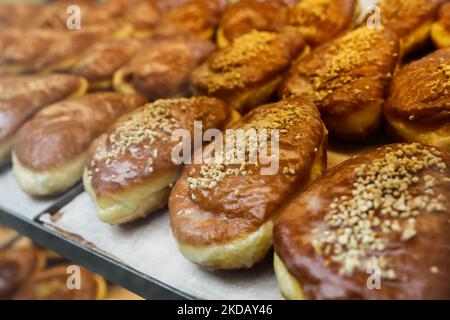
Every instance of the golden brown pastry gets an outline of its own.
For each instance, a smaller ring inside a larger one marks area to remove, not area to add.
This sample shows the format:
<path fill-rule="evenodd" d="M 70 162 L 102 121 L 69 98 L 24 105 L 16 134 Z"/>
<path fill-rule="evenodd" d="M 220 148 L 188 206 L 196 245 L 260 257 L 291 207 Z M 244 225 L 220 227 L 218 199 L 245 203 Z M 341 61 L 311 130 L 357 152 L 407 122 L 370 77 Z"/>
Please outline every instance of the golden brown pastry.
<path fill-rule="evenodd" d="M 183 163 L 176 163 L 172 156 L 172 151 L 180 141 L 171 139 L 173 132 L 179 129 L 186 129 L 193 138 L 194 132 L 194 121 L 202 121 L 202 126 L 201 130 L 205 131 L 211 128 L 222 129 L 237 117 L 228 105 L 218 99 L 203 97 L 159 100 L 151 104 L 146 105 L 123 117 L 93 144 L 87 162 L 84 178 L 85 188 L 96 203 L 98 215 L 102 221 L 112 224 L 118 224 L 130 222 L 143 217 L 158 209 L 165 207 L 172 186 L 179 176 Z"/>
<path fill-rule="evenodd" d="M 230 5 L 225 11 L 220 21 L 217 33 L 217 43 L 220 48 L 226 47 L 235 39 L 253 30 L 263 31 L 278 32 L 282 30 L 286 23 L 287 6 L 283 1 L 277 0 L 242 0 Z"/>
<path fill-rule="evenodd" d="M 69 75 L 51 74 L 47 75 L 2 76 L 0 79 L 0 165 L 9 161 L 12 142 L 14 136 L 19 128 L 37 112 L 44 107 L 61 100 L 82 95 L 87 91 L 87 81 L 80 77 Z"/>
<path fill-rule="evenodd" d="M 116 93 L 95 93 L 78 98 L 59 102 L 42 110 L 30 121 L 25 124 L 18 132 L 14 140 L 12 156 L 13 162 L 13 169 L 17 182 L 24 191 L 32 195 L 47 196 L 63 192 L 69 188 L 81 178 L 88 149 L 91 143 L 122 115 L 144 104 L 146 100 L 141 96 Z"/>
<path fill-rule="evenodd" d="M 402 53 L 406 55 L 415 51 L 423 47 L 429 39 L 430 31 L 440 4 L 447 0 L 380 0 L 378 4 L 381 15 L 381 25 L 395 32 L 401 41 Z"/>
<path fill-rule="evenodd" d="M 221 15 L 224 10 L 227 2 L 223 0 L 189 0 L 184 4 L 175 8 L 165 15 L 157 27 L 153 30 L 153 35 L 158 37 L 165 36 L 174 36 L 181 32 L 182 33 L 190 32 L 205 39 L 210 39 L 214 36 L 215 30 Z"/>
<path fill-rule="evenodd" d="M 14 300 L 101 300 L 105 298 L 107 290 L 105 279 L 81 267 L 63 264 L 38 273 L 23 285 L 14 296 Z M 79 268 L 79 280 L 74 278 L 78 275 L 76 269 L 71 269 L 74 267 Z M 68 283 L 75 287 L 69 288 Z"/>
<path fill-rule="evenodd" d="M 351 159 L 331 169 L 284 209 L 274 228 L 275 270 L 281 291 L 287 299 L 397 299 L 401 300 L 418 299 L 450 299 L 450 154 L 443 150 L 418 144 L 397 144 L 387 146 Z"/>
<path fill-rule="evenodd" d="M 248 268 L 264 258 L 272 246 L 272 228 L 279 211 L 290 198 L 322 174 L 326 166 L 326 150 L 327 136 L 325 127 L 315 106 L 310 102 L 301 98 L 293 98 L 258 107 L 243 117 L 232 129 L 242 130 L 244 135 L 239 139 L 239 133 L 234 137 L 235 141 L 245 142 L 245 145 L 233 143 L 231 138 L 225 142 L 218 140 L 207 146 L 203 152 L 203 163 L 187 165 L 171 193 L 169 201 L 169 207 L 172 229 L 180 250 L 187 259 L 204 267 L 216 269 L 233 269 Z M 212 150 L 222 148 L 228 150 L 223 157 L 214 159 Z M 260 148 L 268 150 L 266 154 L 257 154 Z M 245 157 L 245 161 L 235 161 Z M 275 144 L 278 139 L 279 147 Z"/>
<path fill-rule="evenodd" d="M 281 97 L 298 96 L 308 96 L 316 103 L 330 132 L 343 139 L 352 140 L 363 140 L 378 128 L 382 117 L 382 108 L 386 96 L 389 82 L 396 68 L 399 56 L 399 43 L 394 33 L 386 29 L 379 30 L 362 27 L 348 33 L 342 37 L 316 48 L 307 56 L 297 62 L 281 85 L 280 92 Z"/>
<path fill-rule="evenodd" d="M 27 3 L 29 4 L 0 4 L 0 29 L 12 27 L 17 28 L 27 28 L 32 27 L 36 25 L 37 21 L 40 21 L 41 17 L 46 9 L 46 7 L 41 5 Z"/>
<path fill-rule="evenodd" d="M 450 48 L 436 51 L 403 67 L 395 76 L 391 84 L 390 95 L 384 107 L 384 112 L 391 132 L 394 137 L 407 142 L 419 142 L 425 144 L 437 146 L 450 151 Z"/>
<path fill-rule="evenodd" d="M 181 97 L 189 94 L 189 79 L 193 69 L 205 60 L 208 55 L 214 50 L 214 46 L 211 42 L 194 37 L 165 40 L 152 41 L 141 48 L 139 53 L 131 60 L 115 73 L 113 82 L 115 90 L 125 93 L 132 93 L 136 92 L 145 96 L 152 100 L 164 98 Z"/>
<path fill-rule="evenodd" d="M 37 250 L 33 247 L 28 247 L 24 248 L 16 248 L 0 251 L 0 299 L 6 299 L 11 297 L 17 289 L 35 273 L 44 267 L 45 263 L 42 256 L 39 255 Z"/>
<path fill-rule="evenodd" d="M 435 22 L 432 27 L 431 34 L 433 40 L 436 46 L 441 48 L 450 47 L 450 3 L 444 3 L 440 8 L 438 15 L 438 21 Z"/>
<path fill-rule="evenodd" d="M 288 70 L 292 61 L 305 51 L 306 45 L 297 32 L 291 31 L 279 34 L 261 31 L 253 31 L 238 38 L 229 46 L 211 55 L 206 62 L 195 70 L 192 75 L 193 87 L 198 94 L 217 97 L 226 101 L 238 111 L 245 112 L 256 106 L 266 102 L 270 99 L 281 81 L 284 72 Z"/>
<path fill-rule="evenodd" d="M 90 90 L 107 89 L 112 87 L 112 80 L 115 72 L 121 67 L 131 60 L 131 58 L 139 52 L 143 45 L 141 41 L 134 39 L 121 39 L 117 40 L 113 40 L 103 41 L 98 43 L 88 50 L 72 68 L 71 73 L 82 76 L 90 82 Z"/>
<path fill-rule="evenodd" d="M 298 30 L 309 45 L 316 46 L 332 40 L 338 36 L 352 29 L 356 18 L 359 12 L 359 4 L 357 0 L 300 0 L 289 8 L 287 19 L 287 24 L 292 27 Z"/>

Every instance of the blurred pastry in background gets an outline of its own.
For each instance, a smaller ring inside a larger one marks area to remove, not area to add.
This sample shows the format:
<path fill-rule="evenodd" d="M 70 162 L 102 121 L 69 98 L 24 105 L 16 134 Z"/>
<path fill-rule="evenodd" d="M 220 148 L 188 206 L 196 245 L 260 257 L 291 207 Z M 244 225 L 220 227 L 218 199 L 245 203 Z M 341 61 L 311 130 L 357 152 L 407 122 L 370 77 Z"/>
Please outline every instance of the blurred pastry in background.
<path fill-rule="evenodd" d="M 429 299 L 450 300 L 450 222 L 450 153 L 440 149 L 415 143 L 388 145 L 371 152 L 353 158 L 329 170 L 284 209 L 274 227 L 275 271 L 280 289 L 286 299 L 375 300 L 420 300 Z"/>
<path fill-rule="evenodd" d="M 450 3 L 444 3 L 441 7 L 438 14 L 438 20 L 433 24 L 431 33 L 433 41 L 437 47 L 442 48 L 446 47 L 450 47 Z"/>
<path fill-rule="evenodd" d="M 192 84 L 196 94 L 217 97 L 227 102 L 234 108 L 240 112 L 245 113 L 254 107 L 269 101 L 272 97 L 281 81 L 284 74 L 291 66 L 291 62 L 308 49 L 300 34 L 292 29 L 282 33 L 277 33 L 261 31 L 253 31 L 238 38 L 229 46 L 214 53 L 192 73 Z"/>
<path fill-rule="evenodd" d="M 358 0 L 300 0 L 295 4 L 291 5 L 288 10 L 287 23 L 290 27 L 297 29 L 304 38 L 308 44 L 314 47 L 329 41 L 352 29 L 354 25 L 355 20 L 359 13 L 359 5 Z"/>
<path fill-rule="evenodd" d="M 111 40 L 99 42 L 92 47 L 88 49 L 78 61 L 71 69 L 71 73 L 82 76 L 88 80 L 90 90 L 99 90 L 112 88 L 112 81 L 115 72 L 129 61 L 139 52 L 139 49 L 143 47 L 143 42 L 136 39 L 121 39 L 117 40 Z"/>
<path fill-rule="evenodd" d="M 4 247 L 18 236 L 18 233 L 14 230 L 8 228 L 1 225 L 0 226 L 0 249 L 4 248 Z"/>
<path fill-rule="evenodd" d="M 86 164 L 86 169 L 84 175 L 84 183 L 85 189 L 96 203 L 97 212 L 101 220 L 110 224 L 121 224 L 136 220 L 166 206 L 171 187 L 179 177 L 183 163 L 174 162 L 172 152 L 181 141 L 172 140 L 173 133 L 178 130 L 185 129 L 193 138 L 195 130 L 223 129 L 229 124 L 236 121 L 236 115 L 227 104 L 217 99 L 205 97 L 160 100 L 142 107 L 129 114 L 123 116 L 103 135 L 92 145 Z M 195 121 L 201 121 L 202 127 L 195 127 Z M 183 155 L 186 159 L 191 153 Z M 192 141 L 189 139 L 189 149 Z"/>
<path fill-rule="evenodd" d="M 321 175 L 326 168 L 326 155 L 327 133 L 319 112 L 312 102 L 298 96 L 271 104 L 260 106 L 252 110 L 232 127 L 236 133 L 243 132 L 232 139 L 228 138 L 224 141 L 218 139 L 198 152 L 203 154 L 203 162 L 186 165 L 170 196 L 169 207 L 172 229 L 180 250 L 187 259 L 206 268 L 231 270 L 251 267 L 264 259 L 272 245 L 272 230 L 274 222 L 283 206 L 296 194 L 300 192 Z M 226 150 L 221 162 L 217 157 L 216 147 Z"/>
<path fill-rule="evenodd" d="M 14 139 L 12 157 L 14 174 L 19 185 L 23 190 L 31 195 L 40 196 L 48 196 L 60 193 L 68 189 L 81 179 L 88 148 L 93 141 L 101 134 L 116 120 L 122 115 L 144 104 L 146 99 L 137 95 L 129 95 L 118 93 L 92 93 L 79 98 L 63 101 L 52 105 L 42 110 L 30 121 L 20 128 Z"/>
<path fill-rule="evenodd" d="M 101 300 L 106 297 L 107 289 L 106 282 L 102 277 L 76 265 L 64 264 L 43 271 L 36 274 L 24 284 L 20 288 L 14 295 L 14 300 Z"/>
<path fill-rule="evenodd" d="M 402 54 L 407 55 L 424 47 L 430 39 L 430 34 L 431 28 L 435 20 L 436 14 L 439 7 L 445 0 L 380 0 L 377 4 L 381 17 L 381 26 L 392 30 L 400 38 Z"/>
<path fill-rule="evenodd" d="M 115 90 L 125 93 L 138 93 L 147 97 L 151 100 L 155 100 L 165 98 L 172 98 L 190 95 L 189 81 L 192 71 L 210 55 L 214 51 L 214 46 L 212 42 L 191 36 L 192 37 L 166 40 L 159 40 L 151 41 L 139 49 L 135 56 L 115 73 L 113 82 Z"/>
<path fill-rule="evenodd" d="M 388 86 L 398 63 L 400 50 L 398 39 L 393 32 L 387 29 L 378 30 L 361 27 L 333 41 L 318 47 L 305 57 L 297 61 L 280 87 L 280 97 L 301 96 L 308 96 L 315 102 L 327 127 L 333 135 L 346 140 L 364 140 L 379 128 L 382 117 L 382 107 L 387 96 Z"/>
<path fill-rule="evenodd" d="M 282 0 L 242 0 L 228 6 L 220 20 L 219 27 L 217 33 L 217 45 L 221 48 L 228 46 L 233 40 L 241 36 L 254 30 L 276 32 L 282 31 L 286 23 L 287 6 Z"/>
<path fill-rule="evenodd" d="M 45 257 L 39 254 L 39 251 L 36 247 L 32 246 L 25 247 L 13 248 L 0 251 L 0 299 L 9 299 L 19 287 L 31 276 L 45 267 Z"/>
<path fill-rule="evenodd" d="M 390 95 L 384 107 L 384 112 L 389 126 L 389 130 L 392 136 L 402 141 L 421 143 L 440 147 L 450 151 L 450 48 L 438 50 L 426 56 L 403 67 L 395 76 L 391 84 Z"/>
<path fill-rule="evenodd" d="M 44 107 L 56 102 L 69 98 L 74 98 L 82 95 L 87 91 L 88 85 L 87 81 L 83 78 L 71 75 L 55 74 L 49 74 L 47 75 L 2 76 L 0 79 L 0 165 L 4 164 L 9 161 L 11 148 L 14 136 L 19 128 L 37 112 Z"/>

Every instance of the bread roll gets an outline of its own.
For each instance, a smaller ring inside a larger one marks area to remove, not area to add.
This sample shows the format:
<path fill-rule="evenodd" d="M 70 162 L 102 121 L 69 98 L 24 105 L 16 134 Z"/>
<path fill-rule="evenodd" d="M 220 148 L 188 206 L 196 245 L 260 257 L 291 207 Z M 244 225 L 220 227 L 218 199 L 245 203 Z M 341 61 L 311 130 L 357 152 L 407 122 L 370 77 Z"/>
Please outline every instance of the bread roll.
<path fill-rule="evenodd" d="M 196 97 L 188 99 L 184 98 L 177 99 L 159 100 L 151 104 L 146 105 L 123 117 L 93 144 L 88 159 L 84 179 L 85 188 L 97 205 L 97 212 L 101 220 L 110 224 L 122 224 L 141 218 L 167 205 L 167 201 L 171 187 L 179 176 L 182 164 L 174 162 L 172 152 L 180 141 L 171 139 L 174 130 L 187 129 L 193 139 L 194 131 L 194 121 L 201 121 L 204 131 L 210 128 L 223 129 L 230 121 L 234 121 L 232 110 L 223 102 L 214 98 Z"/>
<path fill-rule="evenodd" d="M 63 101 L 48 107 L 39 112 L 36 116 L 19 130 L 14 140 L 13 147 L 13 170 L 18 183 L 25 192 L 37 196 L 50 196 L 67 190 L 81 178 L 88 148 L 93 141 L 101 134 L 117 119 L 122 115 L 144 104 L 146 100 L 141 96 L 116 93 L 98 93 L 88 95 L 75 99 Z"/>
<path fill-rule="evenodd" d="M 217 43 L 220 48 L 226 47 L 235 39 L 254 30 L 276 32 L 282 31 L 286 23 L 287 6 L 283 1 L 277 0 L 242 0 L 229 6 L 224 13 L 220 21 L 219 28 L 217 32 Z"/>
<path fill-rule="evenodd" d="M 377 5 L 381 14 L 381 25 L 392 30 L 399 38 L 401 42 L 402 52 L 405 56 L 424 47 L 430 38 L 430 31 L 440 4 L 447 0 L 380 0 Z"/>
<path fill-rule="evenodd" d="M 450 48 L 439 50 L 407 65 L 397 73 L 392 82 L 389 97 L 384 108 L 385 116 L 388 122 L 391 135 L 395 138 L 409 142 L 418 142 L 443 148 L 450 152 Z"/>
<path fill-rule="evenodd" d="M 71 73 L 85 77 L 89 81 L 91 90 L 104 89 L 112 88 L 112 80 L 115 72 L 121 67 L 131 60 L 133 56 L 139 52 L 139 50 L 143 45 L 142 41 L 134 39 L 122 39 L 118 40 L 111 40 L 103 41 L 98 43 L 88 50 L 72 68 Z"/>
<path fill-rule="evenodd" d="M 438 20 L 434 23 L 432 27 L 431 34 L 433 40 L 436 46 L 440 48 L 450 47 L 450 3 L 444 3 L 440 8 L 438 15 Z"/>
<path fill-rule="evenodd" d="M 359 5 L 358 0 L 301 0 L 289 8 L 287 19 L 288 25 L 297 29 L 304 38 L 308 44 L 314 47 L 329 41 L 352 29 L 356 18 L 359 12 Z"/>
<path fill-rule="evenodd" d="M 211 42 L 194 37 L 167 40 L 153 41 L 144 46 L 136 56 L 116 72 L 114 76 L 114 87 L 117 91 L 125 93 L 132 93 L 136 92 L 146 96 L 151 100 L 166 98 L 181 97 L 189 94 L 189 78 L 193 70 L 214 50 L 214 46 Z"/>
<path fill-rule="evenodd" d="M 415 143 L 390 145 L 372 152 L 353 158 L 331 169 L 284 209 L 274 227 L 275 271 L 281 291 L 287 299 L 369 299 L 392 300 L 450 299 L 450 187 L 450 154 L 443 150 Z"/>
<path fill-rule="evenodd" d="M 229 46 L 211 55 L 206 62 L 193 72 L 192 79 L 194 89 L 198 94 L 218 97 L 228 102 L 232 107 L 241 112 L 245 113 L 254 107 L 266 102 L 271 98 L 282 79 L 283 73 L 289 69 L 292 61 L 305 51 L 306 45 L 297 32 L 293 31 L 278 34 L 270 32 L 253 31 L 238 38 Z"/>
<path fill-rule="evenodd" d="M 297 62 L 281 85 L 280 92 L 280 97 L 299 96 L 307 96 L 314 100 L 320 111 L 324 121 L 331 133 L 342 139 L 351 140 L 364 140 L 378 128 L 382 117 L 382 109 L 386 96 L 389 82 L 397 66 L 399 53 L 399 44 L 396 35 L 387 29 L 379 30 L 361 27 L 331 42 L 318 47 L 308 55 Z"/>
<path fill-rule="evenodd" d="M 39 110 L 48 105 L 64 99 L 83 95 L 87 89 L 87 82 L 84 78 L 68 75 L 63 75 L 53 74 L 50 75 L 4 76 L 0 78 L 0 166 L 9 161 L 12 142 L 14 136 L 17 130 Z"/>
<path fill-rule="evenodd" d="M 105 298 L 107 291 L 106 281 L 100 276 L 80 267 L 68 264 L 63 264 L 38 273 L 23 285 L 14 296 L 14 300 L 101 300 Z M 73 285 L 73 288 L 67 284 Z"/>
<path fill-rule="evenodd" d="M 264 259 L 272 245 L 272 230 L 273 224 L 281 209 L 290 198 L 322 174 L 326 166 L 326 152 L 327 134 L 317 109 L 313 104 L 301 98 L 293 98 L 272 104 L 261 106 L 253 110 L 231 128 L 243 131 L 248 137 L 235 137 L 236 141 L 244 142 L 245 146 L 233 143 L 228 138 L 224 144 L 227 151 L 221 161 L 212 157 L 212 151 L 217 147 L 221 148 L 223 141 L 218 140 L 203 149 L 203 163 L 187 165 L 171 193 L 169 201 L 169 207 L 172 229 L 181 253 L 189 260 L 204 267 L 215 269 L 235 269 L 248 268 Z M 250 157 L 265 147 L 272 149 L 265 158 L 260 152 L 256 161 Z M 279 148 L 274 143 L 274 137 L 269 135 L 279 132 Z M 245 161 L 236 161 L 243 150 Z M 266 130 L 268 136 L 264 137 L 260 130 Z M 266 162 L 269 158 L 273 160 L 270 165 Z M 251 135 L 253 129 L 256 135 Z"/>

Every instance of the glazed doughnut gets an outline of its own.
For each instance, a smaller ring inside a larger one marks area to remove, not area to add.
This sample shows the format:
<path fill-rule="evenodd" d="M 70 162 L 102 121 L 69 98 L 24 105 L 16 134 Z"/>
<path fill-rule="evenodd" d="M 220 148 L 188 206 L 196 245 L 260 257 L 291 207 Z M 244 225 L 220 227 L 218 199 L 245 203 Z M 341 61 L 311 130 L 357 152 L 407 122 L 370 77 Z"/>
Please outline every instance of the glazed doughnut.
<path fill-rule="evenodd" d="M 38 111 L 48 105 L 64 99 L 83 95 L 87 90 L 88 85 L 86 80 L 80 77 L 69 75 L 51 74 L 47 75 L 2 76 L 0 79 L 0 166 L 9 161 L 13 138 L 18 129 Z"/>
<path fill-rule="evenodd" d="M 237 145 L 228 138 L 224 144 L 227 152 L 222 161 L 213 158 L 211 149 L 222 148 L 222 141 L 215 141 L 203 150 L 203 164 L 195 164 L 187 165 L 171 193 L 169 201 L 169 207 L 172 229 L 181 252 L 188 260 L 205 267 L 215 269 L 234 269 L 249 268 L 264 258 L 272 246 L 272 229 L 274 221 L 282 207 L 295 193 L 299 192 L 309 183 L 321 175 L 326 166 L 326 150 L 327 134 L 317 109 L 312 103 L 300 98 L 293 98 L 258 107 L 246 115 L 232 128 L 243 131 L 247 136 L 242 138 L 246 146 Z M 265 146 L 273 151 L 266 155 L 276 161 L 270 167 L 262 156 L 252 160 L 250 156 Z M 265 129 L 268 135 L 279 129 L 279 153 L 274 153 L 273 137 L 263 136 L 260 131 Z M 240 162 L 238 154 L 243 152 L 248 161 Z M 260 135 L 259 139 L 251 136 L 252 131 Z"/>
<path fill-rule="evenodd" d="M 440 4 L 447 0 L 380 0 L 378 5 L 381 15 L 381 25 L 392 30 L 400 38 L 402 54 L 406 55 L 424 47 L 429 39 L 431 28 Z"/>
<path fill-rule="evenodd" d="M 438 21 L 435 22 L 432 27 L 431 34 L 433 40 L 436 46 L 440 48 L 450 47 L 450 3 L 445 3 L 440 7 Z"/>
<path fill-rule="evenodd" d="M 275 271 L 281 292 L 288 299 L 371 299 L 394 300 L 450 299 L 450 187 L 450 154 L 443 150 L 415 143 L 389 145 L 372 152 L 355 157 L 331 169 L 284 209 L 274 227 Z"/>
<path fill-rule="evenodd" d="M 144 104 L 146 100 L 141 96 L 116 93 L 98 93 L 89 94 L 79 98 L 63 101 L 50 106 L 39 112 L 32 120 L 28 122 L 19 130 L 14 139 L 12 156 L 14 173 L 19 186 L 27 193 L 37 196 L 49 196 L 65 191 L 77 182 L 81 178 L 88 149 L 91 143 L 108 128 L 108 126 L 122 115 Z"/>
<path fill-rule="evenodd" d="M 308 44 L 314 47 L 323 43 L 327 42 L 352 29 L 354 24 L 355 19 L 359 13 L 359 4 L 357 0 L 302 0 L 289 7 L 287 19 L 287 24 L 297 29 L 304 38 Z"/>
<path fill-rule="evenodd" d="M 165 36 L 176 36 L 179 32 L 184 33 L 188 32 L 196 35 L 204 39 L 212 39 L 215 33 L 216 26 L 217 26 L 222 13 L 224 10 L 227 2 L 223 0 L 189 0 L 184 4 L 175 8 L 163 17 L 157 27 L 153 31 L 153 35 L 158 37 Z"/>
<path fill-rule="evenodd" d="M 69 278 L 75 276 L 76 269 L 70 269 L 74 266 L 66 263 L 35 274 L 32 278 L 23 285 L 14 296 L 14 300 L 101 300 L 105 298 L 107 291 L 106 281 L 102 277 L 91 272 L 83 268 L 79 268 L 80 282 L 80 288 L 68 288 Z"/>
<path fill-rule="evenodd" d="M 391 134 L 396 138 L 409 142 L 419 142 L 425 144 L 437 146 L 450 151 L 450 48 L 439 50 L 407 65 L 397 73 L 392 82 L 389 97 L 386 103 L 384 110 Z"/>
<path fill-rule="evenodd" d="M 202 121 L 203 131 L 212 128 L 222 129 L 237 116 L 225 103 L 215 98 L 200 97 L 162 100 L 146 105 L 123 117 L 93 144 L 87 162 L 84 178 L 85 189 L 96 203 L 98 215 L 102 221 L 111 224 L 120 224 L 130 222 L 143 217 L 158 209 L 166 206 L 171 187 L 179 176 L 182 165 L 175 163 L 172 158 L 172 151 L 179 141 L 171 141 L 172 133 L 178 129 L 187 129 L 192 136 L 194 132 L 194 121 Z"/>
<path fill-rule="evenodd" d="M 399 56 L 399 45 L 398 40 L 394 33 L 386 29 L 379 30 L 362 27 L 348 33 L 342 37 L 317 48 L 294 65 L 280 87 L 280 95 L 284 97 L 305 95 L 313 99 L 322 114 L 324 121 L 331 133 L 342 139 L 351 140 L 364 140 L 379 127 L 382 116 L 382 108 L 387 92 L 389 82 L 396 68 Z"/>
<path fill-rule="evenodd" d="M 192 72 L 214 49 L 214 45 L 209 41 L 200 39 L 196 37 L 189 37 L 176 39 L 153 41 L 143 47 L 137 55 L 115 73 L 113 81 L 114 87 L 117 91 L 125 93 L 132 93 L 136 92 L 145 96 L 152 100 L 185 96 L 189 94 L 189 79 Z"/>
<path fill-rule="evenodd" d="M 98 43 L 88 50 L 72 68 L 71 73 L 85 77 L 89 82 L 89 86 L 91 90 L 108 89 L 112 87 L 112 80 L 115 72 L 121 67 L 131 60 L 132 57 L 139 52 L 139 50 L 144 45 L 141 41 L 134 39 L 121 39 L 119 40 L 115 40 L 103 41 Z"/>
<path fill-rule="evenodd" d="M 219 48 L 223 48 L 229 45 L 235 39 L 253 30 L 263 31 L 278 32 L 282 30 L 286 23 L 286 19 L 287 7 L 284 2 L 277 0 L 273 1 L 269 0 L 242 0 L 228 7 L 225 11 L 220 21 L 217 33 L 217 44 Z"/>
<path fill-rule="evenodd" d="M 45 262 L 34 247 L 27 247 L 25 248 L 16 248 L 0 251 L 0 299 L 7 299 L 11 297 L 17 289 L 33 275 L 45 266 Z"/>
<path fill-rule="evenodd" d="M 292 61 L 305 51 L 306 47 L 305 43 L 296 31 L 288 31 L 280 34 L 262 31 L 253 31 L 238 38 L 229 46 L 211 55 L 206 62 L 195 70 L 192 75 L 192 82 L 194 89 L 197 94 L 217 97 L 228 102 L 233 108 L 244 113 L 254 107 L 266 102 L 270 99 L 281 81 L 283 73 L 289 69 Z"/>

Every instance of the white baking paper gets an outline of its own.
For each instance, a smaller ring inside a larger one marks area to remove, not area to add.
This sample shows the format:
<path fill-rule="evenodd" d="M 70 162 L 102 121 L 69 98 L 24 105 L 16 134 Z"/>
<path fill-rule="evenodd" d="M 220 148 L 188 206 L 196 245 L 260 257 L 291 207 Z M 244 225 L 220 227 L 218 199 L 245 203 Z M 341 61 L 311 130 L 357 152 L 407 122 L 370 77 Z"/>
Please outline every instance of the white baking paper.
<path fill-rule="evenodd" d="M 6 211 L 11 212 L 23 217 L 30 219 L 30 220 L 36 217 L 57 202 L 57 198 L 34 198 L 22 191 L 15 180 L 12 169 L 10 168 L 4 168 L 0 170 L 0 208 Z"/>

